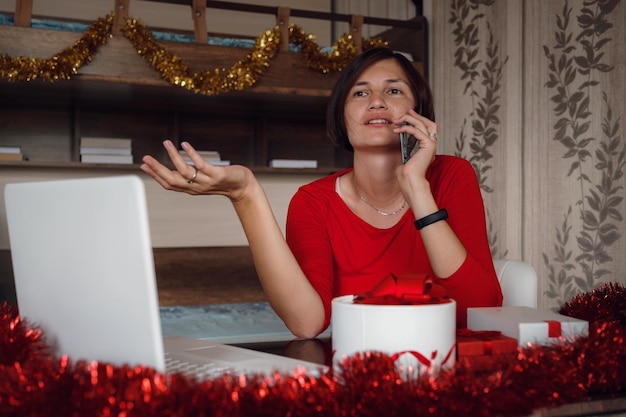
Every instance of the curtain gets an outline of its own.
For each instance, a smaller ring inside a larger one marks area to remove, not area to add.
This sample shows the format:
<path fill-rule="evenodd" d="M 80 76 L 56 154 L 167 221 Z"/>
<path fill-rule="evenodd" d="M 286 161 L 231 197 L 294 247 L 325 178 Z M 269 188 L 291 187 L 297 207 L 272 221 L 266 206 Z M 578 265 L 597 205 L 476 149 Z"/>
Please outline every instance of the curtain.
<path fill-rule="evenodd" d="M 459 155 L 469 160 L 475 168 L 485 200 L 489 239 L 494 256 L 525 260 L 534 267 L 539 279 L 539 307 L 556 309 L 577 294 L 588 291 L 605 282 L 626 283 L 626 227 L 624 222 L 626 185 L 626 138 L 624 126 L 626 122 L 626 3 L 619 0 L 441 0 L 432 2 L 431 32 L 432 84 L 440 136 L 440 153 Z"/>

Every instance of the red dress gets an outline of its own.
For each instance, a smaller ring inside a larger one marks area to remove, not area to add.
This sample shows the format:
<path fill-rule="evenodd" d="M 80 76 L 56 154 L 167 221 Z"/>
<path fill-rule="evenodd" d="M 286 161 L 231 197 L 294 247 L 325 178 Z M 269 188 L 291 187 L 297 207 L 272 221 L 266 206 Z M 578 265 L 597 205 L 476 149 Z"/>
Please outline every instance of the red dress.
<path fill-rule="evenodd" d="M 301 187 L 292 198 L 287 215 L 286 232 L 287 242 L 304 272 L 322 299 L 325 311 L 324 330 L 330 323 L 332 297 L 367 292 L 384 277 L 390 273 L 398 275 L 408 272 L 422 272 L 434 275 L 419 232 L 414 225 L 415 218 L 411 210 L 407 210 L 397 224 L 388 229 L 378 229 L 363 221 L 351 211 L 336 192 L 336 178 L 349 170 L 327 176 Z M 467 257 L 459 269 L 448 278 L 439 280 L 457 304 L 457 328 L 466 327 L 467 307 L 496 306 L 502 305 L 502 293 L 495 272 L 487 236 L 484 206 L 476 176 L 472 166 L 465 159 L 439 154 L 426 172 L 437 207 L 447 209 L 450 218 L 446 220 L 466 249 Z"/>

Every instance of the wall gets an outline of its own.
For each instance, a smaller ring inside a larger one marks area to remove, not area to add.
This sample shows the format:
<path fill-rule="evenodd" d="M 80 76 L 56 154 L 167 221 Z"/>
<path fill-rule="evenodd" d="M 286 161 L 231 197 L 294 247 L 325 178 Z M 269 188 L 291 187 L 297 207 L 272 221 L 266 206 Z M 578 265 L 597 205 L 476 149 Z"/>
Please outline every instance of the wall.
<path fill-rule="evenodd" d="M 432 2 L 432 81 L 440 132 L 440 152 L 461 155 L 472 162 L 479 177 L 486 206 L 492 250 L 495 256 L 526 260 L 536 269 L 539 279 L 539 303 L 541 307 L 557 308 L 580 292 L 586 292 L 606 282 L 626 283 L 626 225 L 624 221 L 626 186 L 626 139 L 624 125 L 626 121 L 626 57 L 623 52 L 626 41 L 626 3 L 619 0 L 596 1 L 574 0 L 487 0 L 481 1 L 447 0 Z"/>
<path fill-rule="evenodd" d="M 2 166 L 0 170 L 0 189 L 4 190 L 6 183 L 108 176 L 115 175 L 137 175 L 144 179 L 148 203 L 150 228 L 154 248 L 173 247 L 236 246 L 246 246 L 247 242 L 239 221 L 229 200 L 221 196 L 196 196 L 166 191 L 150 178 L 139 170 L 121 169 L 98 170 L 98 169 L 29 168 Z M 279 224 L 284 231 L 287 206 L 290 199 L 300 185 L 315 180 L 318 176 L 308 175 L 263 174 L 258 177 L 266 192 Z M 9 248 L 4 199 L 2 194 L 0 203 L 0 250 Z"/>

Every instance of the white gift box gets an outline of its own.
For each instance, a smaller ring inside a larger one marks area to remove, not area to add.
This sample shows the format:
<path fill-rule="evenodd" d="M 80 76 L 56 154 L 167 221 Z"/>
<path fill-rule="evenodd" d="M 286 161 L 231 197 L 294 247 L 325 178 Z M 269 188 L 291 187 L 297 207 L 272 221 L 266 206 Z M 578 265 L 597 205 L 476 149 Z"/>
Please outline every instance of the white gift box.
<path fill-rule="evenodd" d="M 347 357 L 366 352 L 383 352 L 395 358 L 397 368 L 408 375 L 421 374 L 453 365 L 455 360 L 456 314 L 456 304 L 454 300 L 447 300 L 438 304 L 406 305 L 388 305 L 358 304 L 353 302 L 354 295 L 333 298 L 331 315 L 333 359 L 335 367 Z"/>
<path fill-rule="evenodd" d="M 472 330 L 495 330 L 500 331 L 506 336 L 517 338 L 519 346 L 524 347 L 529 344 L 544 344 L 563 339 L 572 340 L 580 336 L 588 336 L 588 322 L 586 321 L 562 315 L 551 311 L 519 306 L 510 306 L 506 307 L 492 307 L 468 308 L 468 328 Z"/>

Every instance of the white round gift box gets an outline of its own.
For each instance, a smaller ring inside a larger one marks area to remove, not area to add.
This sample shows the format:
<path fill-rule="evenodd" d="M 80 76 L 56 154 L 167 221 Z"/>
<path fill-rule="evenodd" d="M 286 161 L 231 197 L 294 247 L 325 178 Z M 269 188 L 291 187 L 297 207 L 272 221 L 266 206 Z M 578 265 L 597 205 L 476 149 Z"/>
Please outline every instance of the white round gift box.
<path fill-rule="evenodd" d="M 452 299 L 436 304 L 391 305 L 358 304 L 353 302 L 354 295 L 347 295 L 332 299 L 332 313 L 331 317 L 333 362 L 336 367 L 347 357 L 366 352 L 382 352 L 396 358 L 396 365 L 399 371 L 421 374 L 454 365 L 455 359 L 456 321 L 456 302 Z"/>

